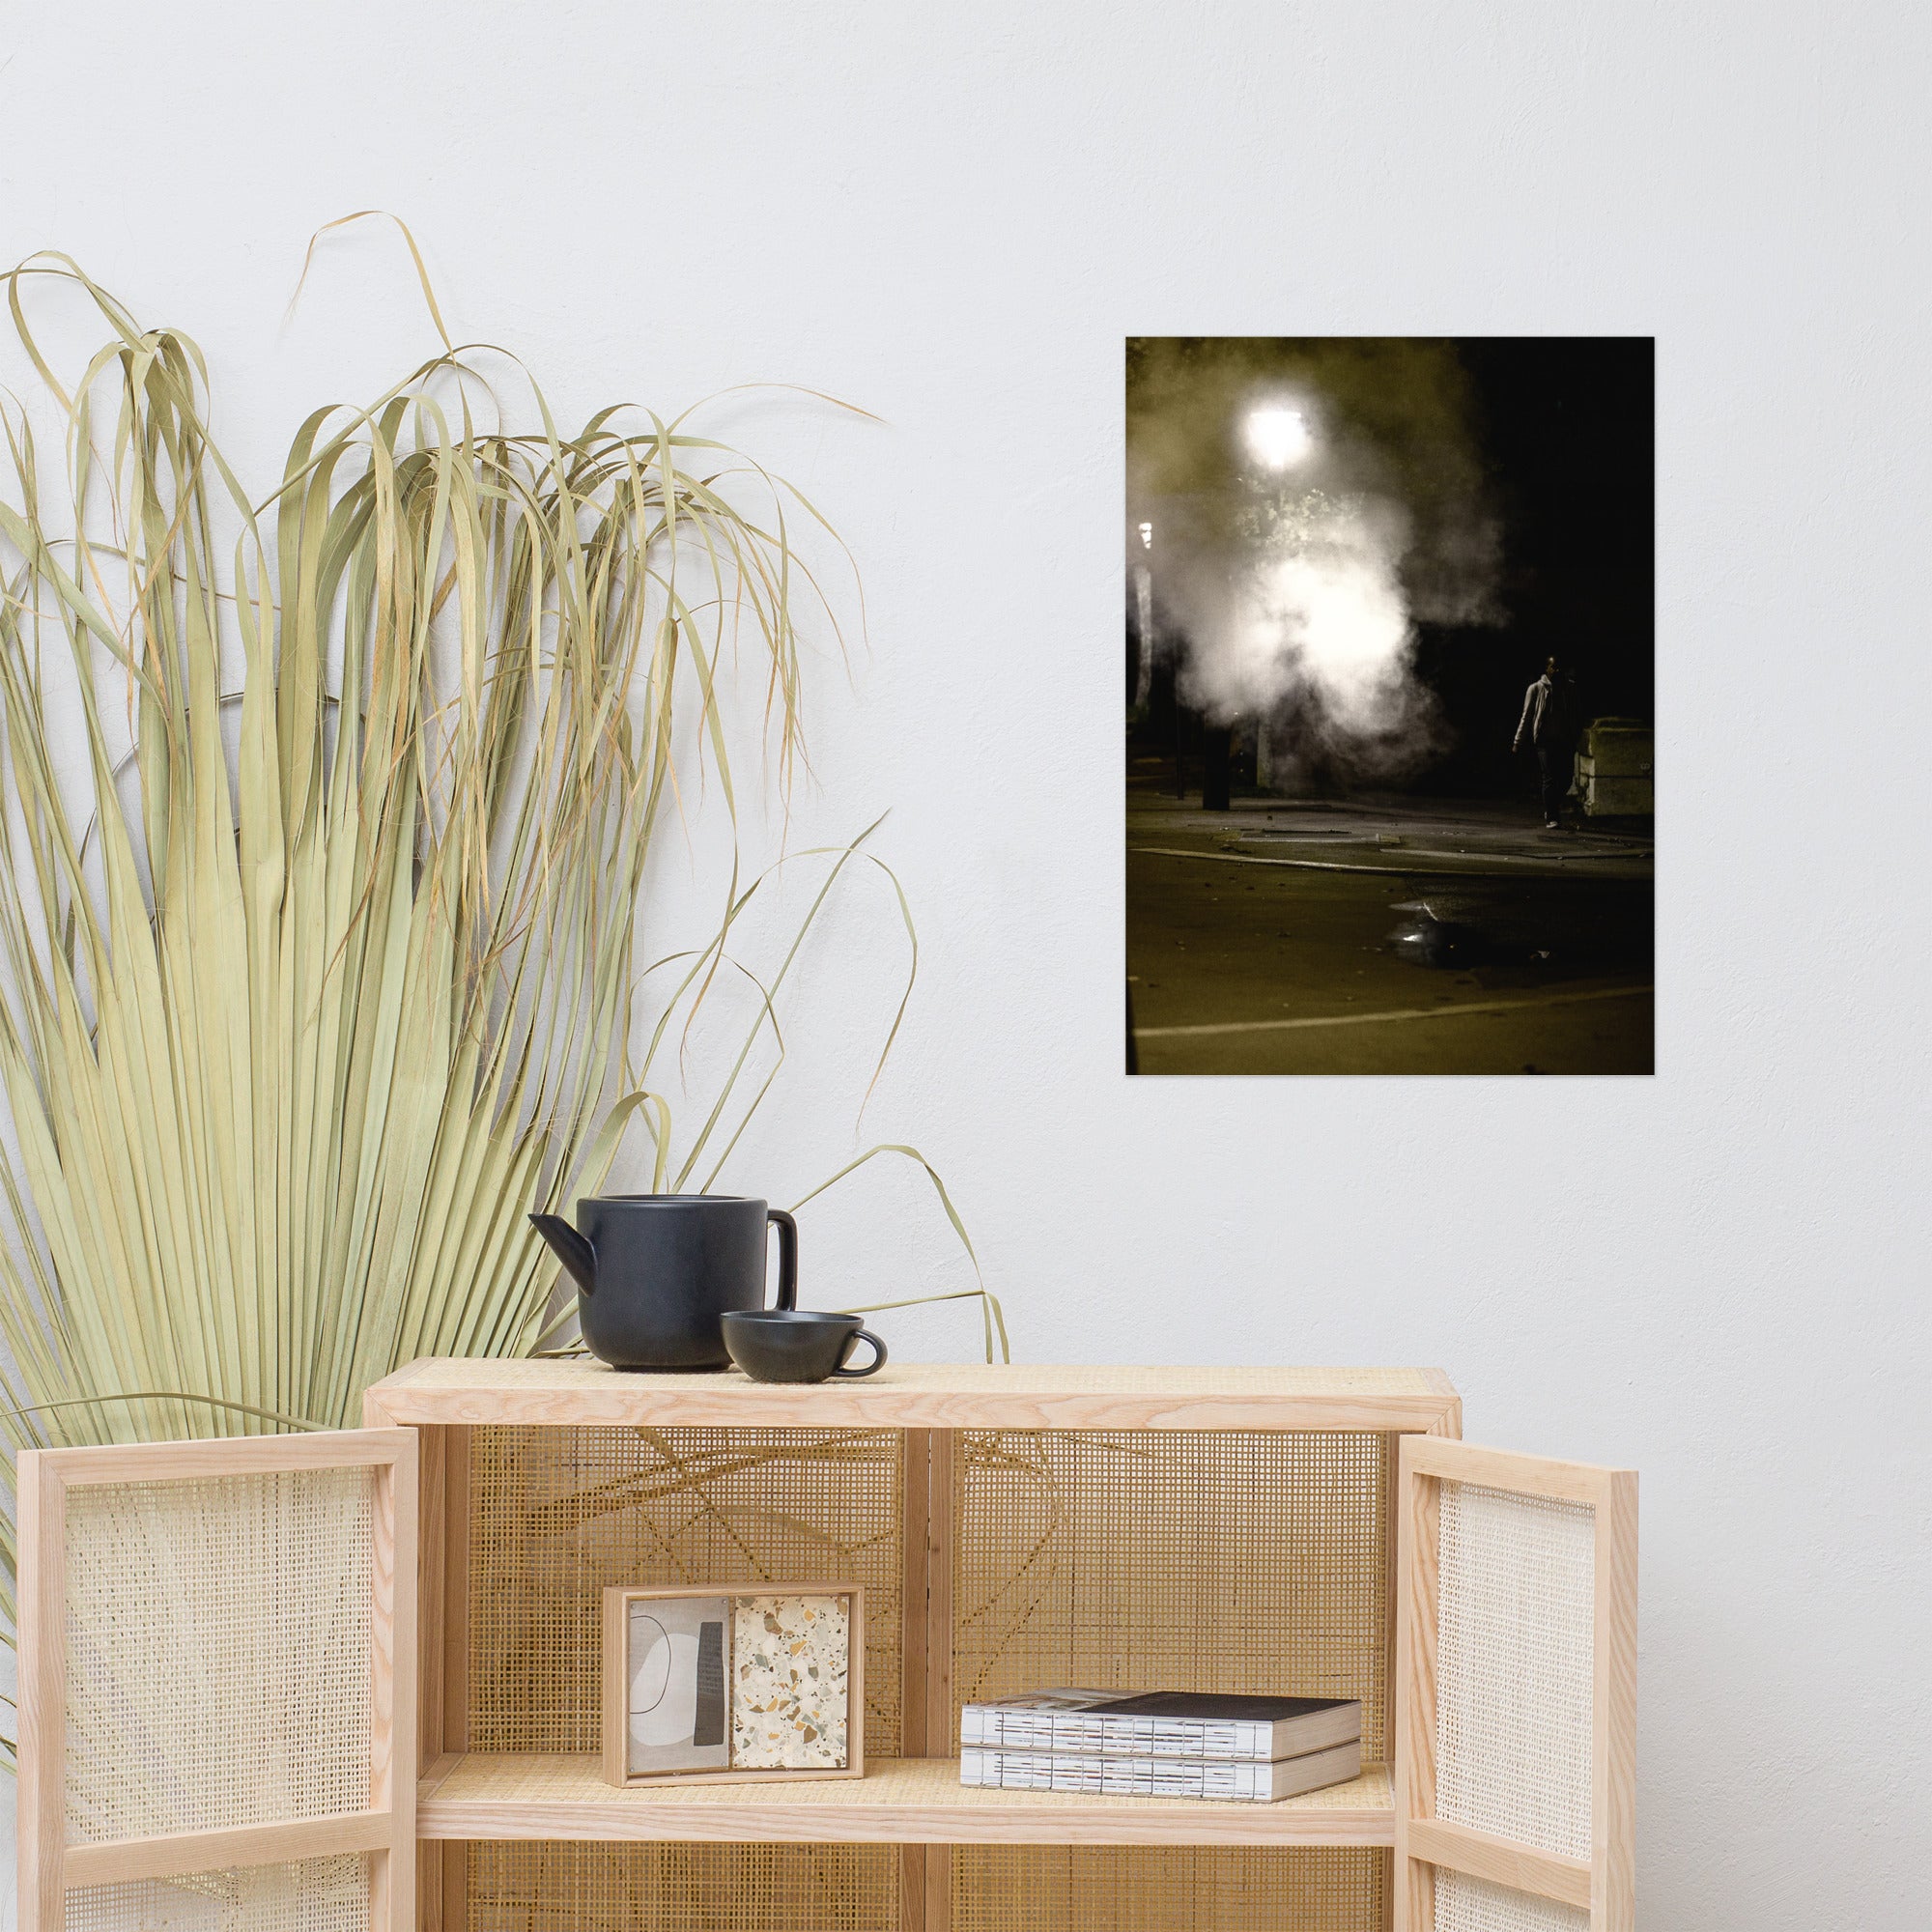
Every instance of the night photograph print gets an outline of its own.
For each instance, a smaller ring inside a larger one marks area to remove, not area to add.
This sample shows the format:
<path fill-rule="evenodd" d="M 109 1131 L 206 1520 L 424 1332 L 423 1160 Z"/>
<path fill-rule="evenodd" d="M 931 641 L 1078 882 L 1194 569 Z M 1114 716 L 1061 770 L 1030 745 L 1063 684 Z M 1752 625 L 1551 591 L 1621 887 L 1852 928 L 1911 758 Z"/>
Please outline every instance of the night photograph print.
<path fill-rule="evenodd" d="M 1125 350 L 1126 1066 L 1130 1074 L 1651 1074 L 1654 1066 L 1654 342 L 1648 338 L 1131 338 Z"/>

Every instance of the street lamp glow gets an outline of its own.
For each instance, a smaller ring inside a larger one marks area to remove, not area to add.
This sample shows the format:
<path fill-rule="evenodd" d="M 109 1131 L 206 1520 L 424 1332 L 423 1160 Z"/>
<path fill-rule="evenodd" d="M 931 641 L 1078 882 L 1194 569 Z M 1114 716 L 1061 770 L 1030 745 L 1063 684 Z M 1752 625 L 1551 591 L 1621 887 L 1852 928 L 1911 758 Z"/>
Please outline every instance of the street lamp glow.
<path fill-rule="evenodd" d="M 1244 422 L 1245 438 L 1249 453 L 1262 468 L 1274 471 L 1284 470 L 1302 461 L 1312 448 L 1313 437 L 1301 411 L 1280 406 L 1270 406 L 1251 410 Z"/>

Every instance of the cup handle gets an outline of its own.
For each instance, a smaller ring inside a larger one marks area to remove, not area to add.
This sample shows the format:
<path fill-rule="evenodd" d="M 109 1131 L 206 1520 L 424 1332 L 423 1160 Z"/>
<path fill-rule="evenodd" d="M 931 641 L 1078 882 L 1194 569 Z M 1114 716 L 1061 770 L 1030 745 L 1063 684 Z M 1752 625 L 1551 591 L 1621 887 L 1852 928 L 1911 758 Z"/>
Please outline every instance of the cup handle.
<path fill-rule="evenodd" d="M 834 1376 L 850 1378 L 861 1378 L 876 1373 L 887 1361 L 887 1346 L 871 1331 L 861 1329 L 849 1339 L 839 1364 L 833 1372 Z M 872 1361 L 864 1369 L 852 1369 L 843 1365 L 860 1342 L 870 1343 L 875 1352 Z"/>
<path fill-rule="evenodd" d="M 780 1285 L 775 1307 L 782 1312 L 796 1309 L 798 1245 L 796 1224 L 791 1213 L 781 1209 L 768 1209 L 768 1223 L 777 1227 L 780 1237 Z"/>

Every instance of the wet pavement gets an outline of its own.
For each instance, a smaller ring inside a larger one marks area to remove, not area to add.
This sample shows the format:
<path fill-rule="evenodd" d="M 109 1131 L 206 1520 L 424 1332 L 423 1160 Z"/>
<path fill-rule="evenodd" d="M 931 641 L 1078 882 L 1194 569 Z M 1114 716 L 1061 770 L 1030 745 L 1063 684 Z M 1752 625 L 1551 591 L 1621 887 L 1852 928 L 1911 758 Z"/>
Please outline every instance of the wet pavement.
<path fill-rule="evenodd" d="M 1127 804 L 1127 955 L 1142 1073 L 1330 1072 L 1641 1073 L 1653 1070 L 1653 851 L 1647 821 L 1546 833 L 1529 807 L 1391 798 L 1342 803 L 1238 799 L 1229 813 L 1206 813 L 1147 779 L 1129 782 Z"/>

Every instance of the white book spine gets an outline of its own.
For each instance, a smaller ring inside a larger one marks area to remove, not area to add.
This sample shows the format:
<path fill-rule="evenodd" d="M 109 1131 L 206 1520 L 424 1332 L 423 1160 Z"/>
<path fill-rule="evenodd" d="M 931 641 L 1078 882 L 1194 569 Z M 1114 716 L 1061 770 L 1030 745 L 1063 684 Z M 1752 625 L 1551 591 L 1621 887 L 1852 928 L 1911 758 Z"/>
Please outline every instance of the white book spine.
<path fill-rule="evenodd" d="M 961 1744 L 1008 1750 L 1079 1752 L 1109 1755 L 1237 1760 L 1266 1763 L 1274 1756 L 1272 1725 L 1247 1720 L 1217 1721 L 1124 1716 L 1109 1717 L 1090 1712 L 1038 1710 L 968 1704 L 962 1707 Z"/>
<path fill-rule="evenodd" d="M 1156 1758 L 990 1750 L 974 1747 L 962 1751 L 962 1784 L 980 1787 L 1113 1796 L 1165 1796 L 1233 1802 L 1267 1803 L 1272 1797 L 1271 1765 L 1234 1762 L 1211 1764 Z"/>

